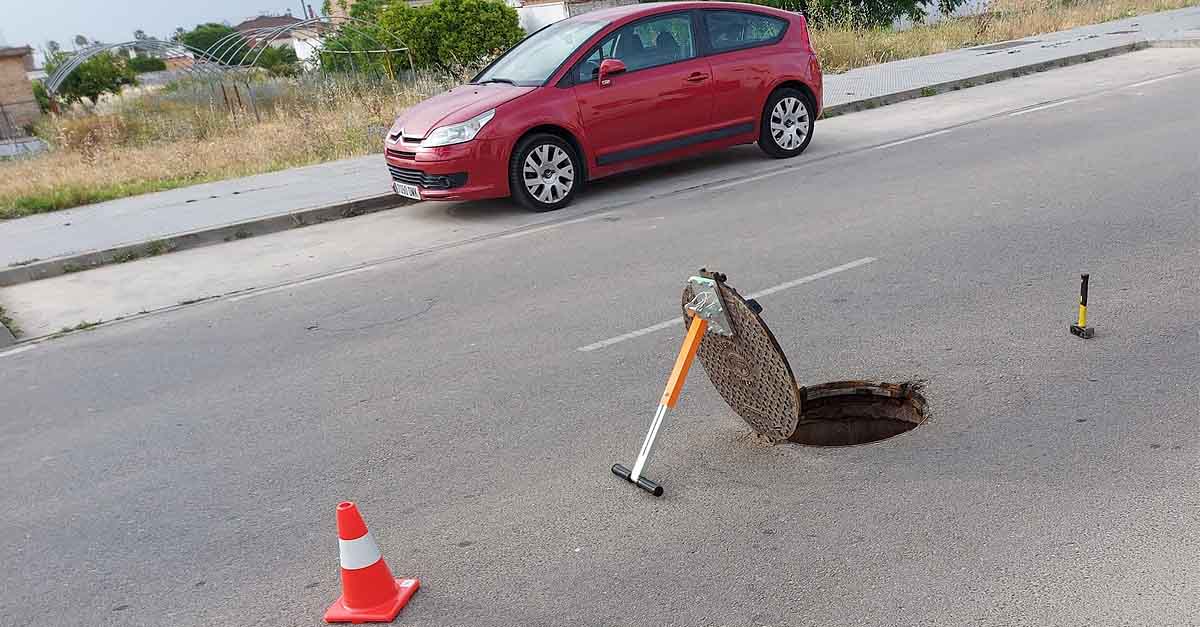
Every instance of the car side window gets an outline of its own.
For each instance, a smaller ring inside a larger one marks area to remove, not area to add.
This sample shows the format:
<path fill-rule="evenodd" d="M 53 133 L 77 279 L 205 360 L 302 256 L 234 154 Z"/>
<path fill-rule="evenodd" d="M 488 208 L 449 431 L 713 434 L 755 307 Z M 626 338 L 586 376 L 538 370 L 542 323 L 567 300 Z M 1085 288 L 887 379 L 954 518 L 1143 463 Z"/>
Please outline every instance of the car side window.
<path fill-rule="evenodd" d="M 580 64 L 577 77 L 580 82 L 595 80 L 601 62 L 605 59 L 614 58 L 623 62 L 629 72 L 695 58 L 697 54 L 691 26 L 691 17 L 687 14 L 672 14 L 641 21 L 622 28 L 610 35 Z"/>
<path fill-rule="evenodd" d="M 778 41 L 786 27 L 786 20 L 769 16 L 737 11 L 706 11 L 704 20 L 705 28 L 711 50 L 717 52 L 768 44 Z"/>
<path fill-rule="evenodd" d="M 577 78 L 577 82 L 588 82 L 597 78 L 600 64 L 604 59 L 613 58 L 613 52 L 615 47 L 616 37 L 611 35 L 601 43 L 584 61 L 580 63 Z"/>
<path fill-rule="evenodd" d="M 693 40 L 690 16 L 677 14 L 641 21 L 622 29 L 618 36 L 617 47 L 614 55 L 626 64 L 629 71 L 672 63 L 696 57 L 696 48 Z"/>

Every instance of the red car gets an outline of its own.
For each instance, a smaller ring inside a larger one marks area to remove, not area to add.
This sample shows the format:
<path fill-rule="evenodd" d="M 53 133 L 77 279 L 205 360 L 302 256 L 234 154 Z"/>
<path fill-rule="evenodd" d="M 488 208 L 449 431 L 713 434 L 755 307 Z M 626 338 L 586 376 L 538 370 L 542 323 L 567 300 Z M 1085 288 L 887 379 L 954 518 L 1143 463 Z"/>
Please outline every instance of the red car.
<path fill-rule="evenodd" d="M 720 148 L 755 142 L 770 157 L 787 158 L 800 154 L 811 141 L 815 119 L 820 115 L 822 76 L 803 16 L 762 6 L 727 2 L 675 2 L 630 5 L 582 14 L 540 29 L 503 54 L 470 82 L 411 107 L 396 120 L 385 141 L 386 158 L 396 193 L 413 199 L 468 200 L 512 196 L 531 210 L 546 211 L 565 207 L 588 180 Z"/>

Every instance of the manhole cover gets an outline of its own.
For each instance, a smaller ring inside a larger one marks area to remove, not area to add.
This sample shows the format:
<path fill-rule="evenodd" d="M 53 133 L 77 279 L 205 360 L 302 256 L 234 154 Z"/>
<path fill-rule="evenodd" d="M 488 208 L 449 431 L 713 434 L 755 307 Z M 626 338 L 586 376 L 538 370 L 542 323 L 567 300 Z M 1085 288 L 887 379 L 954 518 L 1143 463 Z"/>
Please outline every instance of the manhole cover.
<path fill-rule="evenodd" d="M 979 51 L 993 51 L 1006 49 L 1039 42 L 1041 40 L 1031 39 L 1026 40 L 1019 40 L 1004 42 L 983 46 L 972 48 L 972 50 Z"/>
<path fill-rule="evenodd" d="M 698 351 L 698 357 L 714 386 L 732 409 L 756 431 L 772 441 L 786 440 L 794 433 L 800 416 L 800 398 L 793 373 L 778 343 L 758 314 L 761 309 L 749 303 L 734 289 L 725 285 L 722 279 L 718 281 L 734 336 L 728 337 L 709 332 L 705 336 Z M 682 304 L 687 305 L 695 295 L 690 285 L 683 290 Z M 684 324 L 689 320 L 685 311 Z"/>
<path fill-rule="evenodd" d="M 861 381 L 842 381 L 805 387 L 800 389 L 803 412 L 795 430 L 788 439 L 793 442 L 817 446 L 846 446 L 870 443 L 890 438 L 910 430 L 924 422 L 926 414 L 924 397 L 920 394 L 920 385 L 915 383 L 896 384 Z"/>
<path fill-rule="evenodd" d="M 696 354 L 717 391 L 732 409 L 757 432 L 773 442 L 787 441 L 816 446 L 845 446 L 870 443 L 889 438 L 913 429 L 926 419 L 925 400 L 920 391 L 921 383 L 879 383 L 868 381 L 844 381 L 798 387 L 787 359 L 775 338 L 759 314 L 762 310 L 755 301 L 748 301 L 726 283 L 724 275 L 702 271 L 701 276 L 714 280 L 719 287 L 732 337 L 711 331 L 706 333 Z M 686 308 L 696 295 L 690 280 L 682 295 L 685 328 L 690 321 Z"/>

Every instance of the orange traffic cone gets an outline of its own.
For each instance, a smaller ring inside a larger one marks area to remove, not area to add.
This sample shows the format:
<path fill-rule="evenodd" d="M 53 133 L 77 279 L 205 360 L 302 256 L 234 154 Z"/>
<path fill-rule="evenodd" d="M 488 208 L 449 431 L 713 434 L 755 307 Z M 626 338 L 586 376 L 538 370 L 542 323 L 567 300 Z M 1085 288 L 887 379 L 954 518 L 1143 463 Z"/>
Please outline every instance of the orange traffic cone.
<path fill-rule="evenodd" d="M 342 502 L 337 507 L 337 521 L 343 593 L 326 611 L 324 618 L 326 623 L 343 622 L 359 623 L 370 622 L 391 622 L 419 588 L 420 582 L 415 578 L 395 579 L 380 552 L 354 502 Z"/>

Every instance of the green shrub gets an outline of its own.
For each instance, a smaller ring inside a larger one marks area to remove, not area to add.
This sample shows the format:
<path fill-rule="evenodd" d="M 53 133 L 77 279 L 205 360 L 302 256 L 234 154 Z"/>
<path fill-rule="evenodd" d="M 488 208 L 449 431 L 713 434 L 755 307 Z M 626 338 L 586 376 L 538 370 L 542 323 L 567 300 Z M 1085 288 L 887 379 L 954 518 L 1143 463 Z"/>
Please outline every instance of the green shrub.
<path fill-rule="evenodd" d="M 118 94 L 125 85 L 135 85 L 137 81 L 125 58 L 110 52 L 102 52 L 91 57 L 83 62 L 70 73 L 58 88 L 57 95 L 69 104 L 85 99 L 95 104 L 101 95 L 107 93 Z M 44 70 L 51 76 L 59 66 L 70 59 L 71 53 L 59 52 L 46 62 Z"/>
<path fill-rule="evenodd" d="M 42 113 L 48 113 L 51 109 L 51 101 L 47 90 L 43 81 L 36 80 L 32 82 L 32 90 L 38 105 Z"/>
<path fill-rule="evenodd" d="M 128 66 L 134 73 L 139 74 L 148 72 L 163 71 L 167 70 L 165 62 L 160 58 L 145 56 L 134 56 L 128 60 Z"/>
<path fill-rule="evenodd" d="M 391 47 L 408 47 L 407 53 L 392 54 L 385 61 L 382 55 L 348 54 L 324 54 L 322 60 L 323 64 L 345 70 L 353 63 L 361 71 L 364 65 L 387 62 L 392 70 L 408 67 L 410 59 L 418 68 L 434 68 L 450 74 L 460 74 L 509 48 L 524 37 L 516 10 L 499 0 L 435 0 L 432 4 L 414 7 L 404 2 L 389 3 L 378 0 L 358 0 L 351 8 L 352 17 L 379 23 L 379 29 L 356 25 L 367 31 L 366 35 L 346 31 L 325 46 L 326 50 L 361 50 L 378 49 L 381 44 Z"/>

